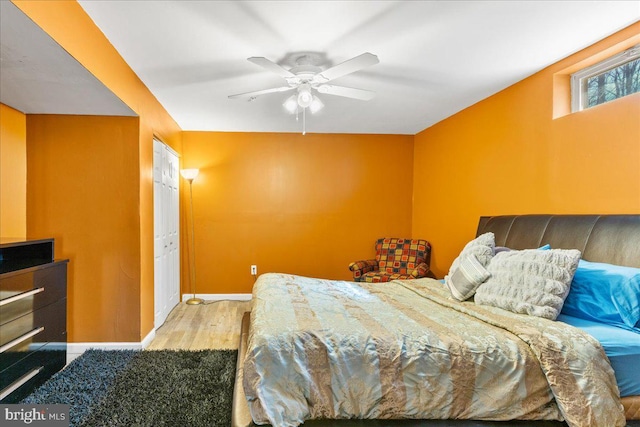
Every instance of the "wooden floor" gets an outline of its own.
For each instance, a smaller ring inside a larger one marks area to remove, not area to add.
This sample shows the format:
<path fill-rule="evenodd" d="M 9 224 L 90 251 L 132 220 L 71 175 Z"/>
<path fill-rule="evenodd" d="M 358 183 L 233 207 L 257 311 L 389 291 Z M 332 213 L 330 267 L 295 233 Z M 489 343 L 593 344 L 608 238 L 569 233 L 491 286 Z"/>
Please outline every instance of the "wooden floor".
<path fill-rule="evenodd" d="M 206 301 L 201 305 L 188 305 L 181 302 L 174 308 L 163 325 L 157 329 L 155 338 L 146 350 L 175 349 L 195 350 L 210 349 L 238 349 L 242 316 L 246 311 L 250 311 L 250 301 L 224 301 Z"/>

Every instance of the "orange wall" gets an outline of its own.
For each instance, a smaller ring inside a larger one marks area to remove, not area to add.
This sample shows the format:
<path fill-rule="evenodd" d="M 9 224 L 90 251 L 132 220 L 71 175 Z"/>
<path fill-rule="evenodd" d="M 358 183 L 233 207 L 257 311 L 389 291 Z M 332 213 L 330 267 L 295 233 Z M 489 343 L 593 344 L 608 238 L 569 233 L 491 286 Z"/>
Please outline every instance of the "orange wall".
<path fill-rule="evenodd" d="M 152 168 L 152 140 L 154 135 L 181 154 L 181 129 L 122 58 L 76 1 L 20 1 L 16 0 L 12 2 L 18 7 L 117 96 L 139 115 L 138 138 L 136 142 L 136 157 L 139 163 L 131 166 L 136 170 L 137 178 L 135 184 L 139 191 L 135 206 L 138 210 L 138 257 L 135 262 L 139 263 L 140 273 L 138 288 L 140 293 L 139 305 L 133 308 L 138 318 L 139 328 L 138 335 L 134 341 L 140 341 L 154 328 L 153 303 L 153 191 Z M 91 336 L 91 341 L 109 341 L 104 335 L 97 331 Z M 91 264 L 86 267 L 100 269 L 101 265 Z M 109 174 L 107 165 L 104 174 Z M 100 288 L 93 292 L 100 293 Z M 115 306 L 109 310 L 116 310 Z"/>
<path fill-rule="evenodd" d="M 639 95 L 585 112 L 552 120 L 554 74 L 639 33 L 638 24 L 414 136 L 261 134 L 243 133 L 181 132 L 179 128 L 75 1 L 18 1 L 13 2 L 139 115 L 138 119 L 27 116 L 28 165 L 37 169 L 28 171 L 27 234 L 43 232 L 58 238 L 59 256 L 72 257 L 70 284 L 71 341 L 140 341 L 153 327 L 153 233 L 152 136 L 157 135 L 183 156 L 183 167 L 201 167 L 201 174 L 194 183 L 198 293 L 249 293 L 253 280 L 249 274 L 249 264 L 258 264 L 259 272 L 282 271 L 332 278 L 349 279 L 347 263 L 373 254 L 372 242 L 382 235 L 412 235 L 430 240 L 434 246 L 432 265 L 441 276 L 464 243 L 473 236 L 479 214 L 554 212 L 639 212 L 640 206 Z M 188 266 L 188 189 L 182 182 L 182 266 Z M 79 212 L 54 223 L 48 212 L 70 206 L 82 208 Z M 72 191 L 47 193 L 49 178 Z M 62 172 L 50 168 L 49 159 L 61 161 L 67 168 Z M 189 292 L 188 270 L 183 268 L 183 292 Z M 128 177 L 123 197 L 113 189 L 124 189 L 122 177 Z M 105 132 L 96 138 L 95 125 Z M 112 160 L 124 162 L 113 170 Z M 98 245 L 105 245 L 102 253 L 94 252 Z M 102 212 L 91 209 L 96 202 Z M 97 162 L 96 152 L 106 161 Z"/>
<path fill-rule="evenodd" d="M 27 165 L 26 154 L 26 118 L 24 114 L 4 104 L 0 104 L 0 238 L 26 238 L 26 169 Z"/>
<path fill-rule="evenodd" d="M 85 342 L 100 341 L 113 342 L 140 341 L 140 244 L 138 157 L 138 118 L 124 117 L 40 115 L 27 115 L 27 149 L 28 169 L 27 213 L 29 238 L 55 237 L 55 258 L 68 258 L 69 338 L 71 342 Z"/>
<path fill-rule="evenodd" d="M 444 275 L 464 244 L 474 237 L 479 215 L 541 213 L 640 213 L 640 93 L 584 111 L 554 119 L 553 105 L 560 103 L 554 97 L 554 78 L 575 64 L 613 46 L 619 51 L 638 42 L 640 23 L 634 25 L 578 53 L 577 53 L 429 128 L 415 136 L 413 234 L 430 240 L 433 245 L 432 266 L 439 278 Z"/>
<path fill-rule="evenodd" d="M 258 265 L 258 273 L 283 272 L 335 279 L 350 279 L 348 264 L 353 261 L 374 256 L 374 240 L 385 235 L 410 236 L 411 230 L 413 136 L 363 135 L 342 135 L 245 133 L 184 132 L 183 137 L 184 167 L 200 167 L 200 174 L 193 183 L 196 252 L 197 293 L 250 293 L 254 282 L 250 272 L 250 264 Z M 183 219 L 182 240 L 187 243 L 189 205 L 186 196 L 181 213 Z M 183 260 L 183 292 L 189 292 L 188 254 L 185 250 Z M 184 194 L 188 196 L 188 187 L 184 186 Z"/>

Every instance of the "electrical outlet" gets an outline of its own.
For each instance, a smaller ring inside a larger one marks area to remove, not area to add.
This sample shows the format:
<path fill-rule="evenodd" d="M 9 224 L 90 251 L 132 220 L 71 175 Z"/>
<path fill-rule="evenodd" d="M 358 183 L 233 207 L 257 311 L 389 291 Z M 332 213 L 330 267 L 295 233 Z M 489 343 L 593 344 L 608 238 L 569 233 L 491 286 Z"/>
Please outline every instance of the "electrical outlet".
<path fill-rule="evenodd" d="M 257 265 L 251 265 L 251 275 L 256 276 L 257 274 Z"/>

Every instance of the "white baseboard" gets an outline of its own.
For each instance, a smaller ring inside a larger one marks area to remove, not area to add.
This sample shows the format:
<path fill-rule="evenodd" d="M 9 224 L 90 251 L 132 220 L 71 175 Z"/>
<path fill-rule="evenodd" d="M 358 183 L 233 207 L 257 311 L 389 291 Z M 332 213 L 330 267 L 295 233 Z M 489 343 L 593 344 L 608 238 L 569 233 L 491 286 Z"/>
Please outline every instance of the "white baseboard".
<path fill-rule="evenodd" d="M 156 335 L 156 330 L 157 329 L 153 328 L 142 341 L 141 344 L 143 349 L 148 347 L 155 337 Z"/>
<path fill-rule="evenodd" d="M 204 300 L 215 301 L 225 300 L 240 301 L 249 301 L 252 297 L 252 293 L 239 293 L 237 294 L 195 294 L 195 298 L 200 298 Z M 182 294 L 182 303 L 193 297 L 193 294 Z"/>
<path fill-rule="evenodd" d="M 152 340 L 155 338 L 156 332 L 154 327 L 141 342 L 99 342 L 77 343 L 67 343 L 67 364 L 84 353 L 87 349 L 112 350 L 141 350 L 149 346 Z"/>

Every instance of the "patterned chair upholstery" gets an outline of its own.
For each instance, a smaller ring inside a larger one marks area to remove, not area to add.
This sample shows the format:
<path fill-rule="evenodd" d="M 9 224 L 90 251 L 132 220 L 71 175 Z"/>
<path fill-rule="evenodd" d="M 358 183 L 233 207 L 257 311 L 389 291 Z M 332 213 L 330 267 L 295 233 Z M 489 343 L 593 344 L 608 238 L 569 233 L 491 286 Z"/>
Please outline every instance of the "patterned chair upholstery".
<path fill-rule="evenodd" d="M 431 246 L 426 240 L 416 239 L 382 238 L 377 240 L 375 245 L 376 253 L 375 259 L 371 259 L 353 262 L 348 267 L 353 272 L 354 282 L 386 282 L 397 279 L 414 279 L 424 277 L 433 277 L 429 270 Z"/>

